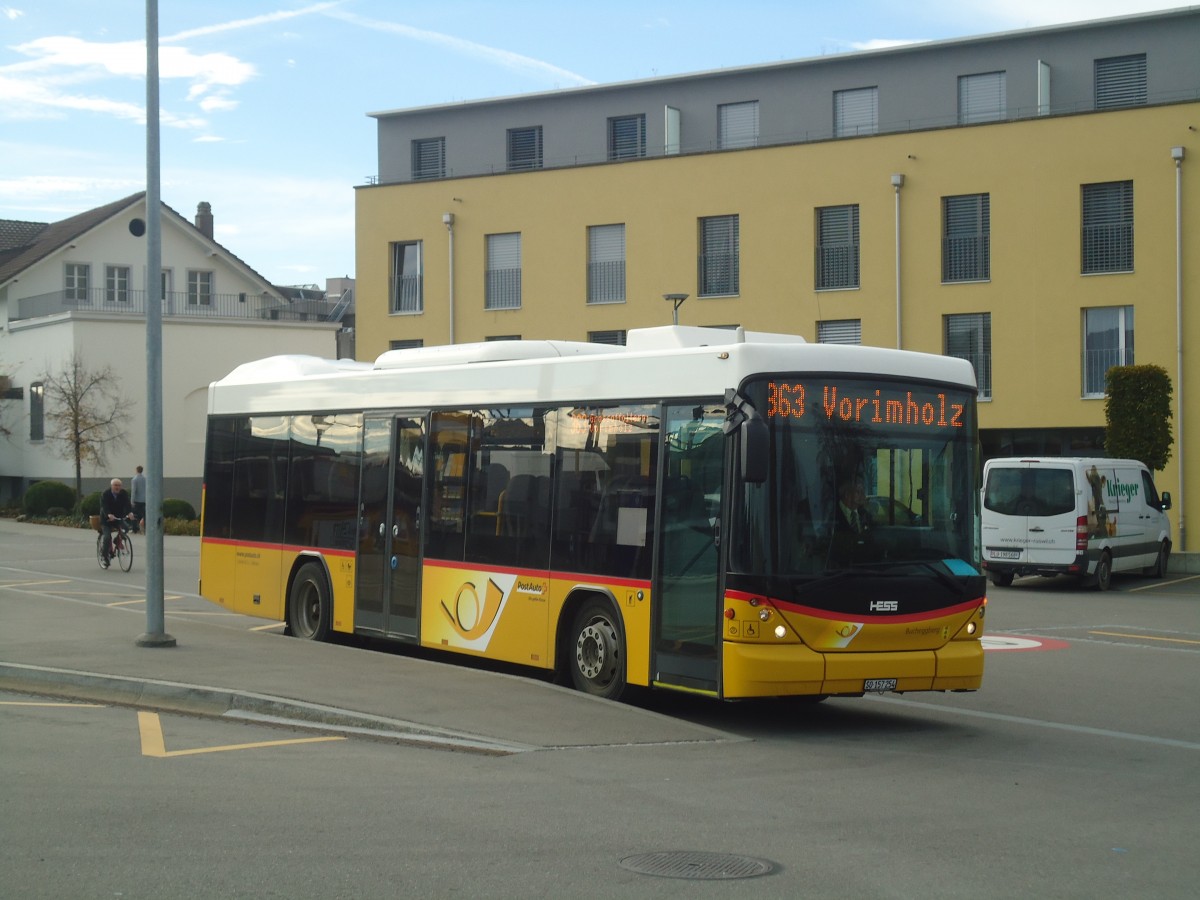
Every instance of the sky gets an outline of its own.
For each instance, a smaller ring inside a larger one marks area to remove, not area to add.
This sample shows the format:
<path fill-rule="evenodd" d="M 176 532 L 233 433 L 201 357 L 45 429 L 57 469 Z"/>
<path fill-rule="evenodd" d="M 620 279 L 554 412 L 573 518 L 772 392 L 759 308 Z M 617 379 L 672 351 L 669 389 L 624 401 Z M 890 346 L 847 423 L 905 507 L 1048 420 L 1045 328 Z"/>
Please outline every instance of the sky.
<path fill-rule="evenodd" d="M 782 0 L 615 0 L 588 5 L 558 0 L 487 2 L 381 0 L 158 0 L 161 200 L 191 221 L 201 200 L 212 204 L 216 240 L 276 285 L 325 284 L 326 278 L 354 276 L 354 186 L 365 184 L 377 171 L 376 123 L 369 113 L 859 51 L 905 43 L 977 35 L 1184 6 L 1180 3 L 1133 0 L 849 0 L 836 3 Z M 0 0 L 0 218 L 50 223 L 146 189 L 146 0 Z"/>

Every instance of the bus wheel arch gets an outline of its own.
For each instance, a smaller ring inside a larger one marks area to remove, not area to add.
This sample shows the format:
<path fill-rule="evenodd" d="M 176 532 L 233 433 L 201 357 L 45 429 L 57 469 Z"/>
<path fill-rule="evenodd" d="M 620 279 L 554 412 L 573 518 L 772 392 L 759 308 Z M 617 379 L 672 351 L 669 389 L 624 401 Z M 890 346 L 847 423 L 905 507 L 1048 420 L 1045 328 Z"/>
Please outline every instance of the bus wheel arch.
<path fill-rule="evenodd" d="M 330 638 L 333 608 L 332 603 L 332 593 L 326 568 L 320 559 L 301 557 L 294 568 L 288 588 L 285 614 L 286 630 L 289 635 L 308 640 L 326 641 Z"/>
<path fill-rule="evenodd" d="M 607 699 L 619 699 L 627 686 L 627 653 L 622 621 L 615 601 L 606 593 L 588 590 L 575 592 L 564 606 L 557 642 L 557 669 L 559 681 L 583 692 Z"/>

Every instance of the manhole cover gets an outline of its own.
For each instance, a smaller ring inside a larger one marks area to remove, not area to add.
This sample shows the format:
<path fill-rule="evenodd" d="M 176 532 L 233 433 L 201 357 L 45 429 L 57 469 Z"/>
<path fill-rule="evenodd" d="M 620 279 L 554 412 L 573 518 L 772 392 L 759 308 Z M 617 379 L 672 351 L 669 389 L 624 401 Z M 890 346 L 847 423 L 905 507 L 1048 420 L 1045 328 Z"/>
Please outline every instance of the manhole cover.
<path fill-rule="evenodd" d="M 775 871 L 776 865 L 770 861 L 741 855 L 687 851 L 660 851 L 629 856 L 620 861 L 621 867 L 640 874 L 682 879 L 711 880 L 749 878 L 770 874 Z"/>

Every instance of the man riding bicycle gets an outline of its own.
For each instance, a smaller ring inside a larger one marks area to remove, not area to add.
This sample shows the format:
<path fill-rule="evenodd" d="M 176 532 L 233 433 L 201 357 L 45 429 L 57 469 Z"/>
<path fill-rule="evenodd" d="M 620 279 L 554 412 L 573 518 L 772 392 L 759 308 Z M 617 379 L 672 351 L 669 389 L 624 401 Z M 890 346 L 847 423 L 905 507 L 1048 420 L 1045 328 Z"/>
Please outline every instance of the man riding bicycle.
<path fill-rule="evenodd" d="M 133 514 L 130 496 L 123 489 L 122 481 L 118 478 L 113 478 L 110 483 L 110 489 L 103 492 L 101 498 L 100 524 L 102 536 L 102 553 L 103 563 L 106 569 L 112 557 L 112 548 L 111 535 L 113 530 L 119 528 L 123 520 L 132 520 Z"/>

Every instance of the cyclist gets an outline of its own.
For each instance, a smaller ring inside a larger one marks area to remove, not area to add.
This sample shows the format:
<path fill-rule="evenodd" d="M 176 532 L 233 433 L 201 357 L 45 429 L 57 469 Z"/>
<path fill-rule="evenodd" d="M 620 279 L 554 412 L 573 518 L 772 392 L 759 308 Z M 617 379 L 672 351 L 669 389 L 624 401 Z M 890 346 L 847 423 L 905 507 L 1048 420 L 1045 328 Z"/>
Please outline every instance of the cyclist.
<path fill-rule="evenodd" d="M 107 568 L 112 556 L 111 534 L 114 529 L 119 528 L 122 520 L 133 520 L 133 512 L 129 494 L 124 491 L 122 481 L 118 478 L 113 478 L 110 483 L 110 488 L 102 493 L 100 520 L 101 524 L 103 565 Z"/>

